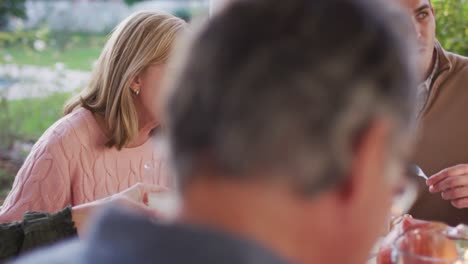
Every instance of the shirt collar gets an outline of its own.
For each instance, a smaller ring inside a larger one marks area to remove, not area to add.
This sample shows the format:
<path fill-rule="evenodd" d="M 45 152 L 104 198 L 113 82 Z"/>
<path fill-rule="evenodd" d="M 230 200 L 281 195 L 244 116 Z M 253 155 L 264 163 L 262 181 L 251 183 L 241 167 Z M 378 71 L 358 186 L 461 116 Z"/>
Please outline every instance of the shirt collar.
<path fill-rule="evenodd" d="M 436 49 L 434 49 L 434 54 L 436 58 L 431 74 L 428 77 L 420 86 L 424 87 L 427 91 L 429 91 L 433 83 L 434 78 L 439 69 L 439 57 L 438 50 Z"/>

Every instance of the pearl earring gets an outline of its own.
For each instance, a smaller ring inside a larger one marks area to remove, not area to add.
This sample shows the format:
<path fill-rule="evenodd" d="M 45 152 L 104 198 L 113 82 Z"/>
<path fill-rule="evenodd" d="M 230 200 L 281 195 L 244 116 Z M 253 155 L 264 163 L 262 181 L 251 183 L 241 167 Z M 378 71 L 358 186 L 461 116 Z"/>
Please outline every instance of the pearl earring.
<path fill-rule="evenodd" d="M 132 91 L 134 95 L 138 96 L 140 92 L 138 89 L 131 89 L 131 91 Z"/>

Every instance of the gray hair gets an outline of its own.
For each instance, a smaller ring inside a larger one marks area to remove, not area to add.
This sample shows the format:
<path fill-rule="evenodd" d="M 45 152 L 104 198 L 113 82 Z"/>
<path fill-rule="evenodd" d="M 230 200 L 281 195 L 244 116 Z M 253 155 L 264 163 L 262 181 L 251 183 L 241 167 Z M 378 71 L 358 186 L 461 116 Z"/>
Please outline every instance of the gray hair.
<path fill-rule="evenodd" d="M 399 126 L 396 130 L 405 134 L 413 117 L 412 98 L 414 69 L 408 58 L 408 45 L 390 22 L 390 15 L 377 5 L 350 0 L 293 0 L 283 1 L 261 0 L 234 1 L 234 2 L 214 17 L 198 32 L 172 81 L 166 109 L 172 157 L 182 187 L 193 180 L 195 167 L 202 163 L 220 172 L 212 177 L 229 177 L 233 179 L 260 177 L 284 180 L 304 193 L 311 194 L 342 182 L 345 178 L 353 153 L 352 146 L 375 118 L 393 118 Z M 253 171 L 274 172 L 270 173 L 252 173 Z"/>

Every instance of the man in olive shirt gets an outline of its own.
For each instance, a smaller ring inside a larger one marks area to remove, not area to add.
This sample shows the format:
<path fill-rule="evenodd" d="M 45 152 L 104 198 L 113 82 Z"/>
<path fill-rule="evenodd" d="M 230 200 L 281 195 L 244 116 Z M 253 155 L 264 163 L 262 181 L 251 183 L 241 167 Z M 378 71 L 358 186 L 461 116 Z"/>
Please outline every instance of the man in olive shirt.
<path fill-rule="evenodd" d="M 436 22 L 435 24 L 436 14 L 429 0 L 398 0 L 411 17 L 418 42 L 418 61 L 420 70 L 421 82 L 417 88 L 418 98 L 417 106 L 418 110 L 419 131 L 414 161 L 418 165 L 424 170 L 427 175 L 433 175 L 427 183 L 421 178 L 417 179 L 421 182 L 421 195 L 410 212 L 414 217 L 429 220 L 443 221 L 451 225 L 462 223 L 468 224 L 468 200 L 468 165 L 462 165 L 468 163 L 468 124 L 467 120 L 468 108 L 468 58 L 445 51 L 435 37 Z"/>

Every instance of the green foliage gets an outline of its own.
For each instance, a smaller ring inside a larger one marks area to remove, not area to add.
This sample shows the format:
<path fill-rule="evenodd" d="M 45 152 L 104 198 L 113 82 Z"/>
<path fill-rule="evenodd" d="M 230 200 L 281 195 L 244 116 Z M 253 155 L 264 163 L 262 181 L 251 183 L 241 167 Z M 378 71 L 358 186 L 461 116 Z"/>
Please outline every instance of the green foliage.
<path fill-rule="evenodd" d="M 16 130 L 13 122 L 13 118 L 10 113 L 9 104 L 8 100 L 4 97 L 2 92 L 2 96 L 0 98 L 0 126 L 2 127 L 0 130 L 0 149 L 10 149 L 14 143 L 15 135 Z M 10 82 L 10 80 L 6 81 Z M 2 81 L 5 82 L 5 80 Z"/>
<path fill-rule="evenodd" d="M 13 173 L 0 167 L 0 204 L 3 203 L 3 199 L 7 196 L 10 190 L 15 177 L 15 173 Z"/>
<path fill-rule="evenodd" d="M 49 32 L 45 29 L 40 29 L 36 31 L 0 32 L 0 63 L 11 63 L 21 65 L 53 66 L 58 62 L 63 63 L 67 69 L 72 69 L 88 71 L 92 69 L 93 62 L 97 60 L 107 38 L 107 35 L 96 35 L 80 33 L 64 33 L 58 34 Z M 44 43 L 44 50 L 38 50 L 34 44 L 39 41 Z"/>
<path fill-rule="evenodd" d="M 45 27 L 41 27 L 35 30 L 23 31 L 18 31 L 10 32 L 0 31 L 0 47 L 8 47 L 12 46 L 19 47 L 26 47 L 33 48 L 36 41 L 40 41 L 47 42 L 50 38 L 50 31 Z"/>
<path fill-rule="evenodd" d="M 25 140 L 30 140 L 34 141 L 38 139 L 46 129 L 63 116 L 63 106 L 66 100 L 67 100 L 71 97 L 71 93 L 56 93 L 43 98 L 31 98 L 8 101 L 8 109 L 12 123 L 6 125 L 14 128 L 16 137 Z"/>
<path fill-rule="evenodd" d="M 11 63 L 19 65 L 35 65 L 39 66 L 52 67 L 58 63 L 63 63 L 67 70 L 68 69 L 90 71 L 94 62 L 98 58 L 102 48 L 84 47 L 79 47 L 69 51 L 69 49 L 62 51 L 50 49 L 41 52 L 28 48 L 10 48 L 0 51 L 0 63 Z M 3 53 L 9 54 L 2 56 Z"/>
<path fill-rule="evenodd" d="M 125 3 L 129 6 L 130 6 L 138 2 L 146 1 L 144 0 L 124 0 Z"/>
<path fill-rule="evenodd" d="M 34 141 L 38 139 L 46 129 L 61 117 L 63 116 L 62 111 L 64 103 L 72 95 L 69 93 L 55 93 L 51 95 L 43 98 L 30 98 L 7 101 L 4 97 L 0 101 L 0 125 L 2 128 L 0 131 L 0 149 L 10 149 L 16 140 L 29 141 Z"/>
<path fill-rule="evenodd" d="M 468 43 L 467 39 L 468 35 L 468 0 L 432 0 L 436 15 L 437 27 L 437 37 L 444 48 L 450 51 L 467 56 L 468 56 Z"/>
<path fill-rule="evenodd" d="M 0 30 L 2 29 L 6 26 L 9 16 L 13 16 L 21 18 L 26 18 L 25 1 L 27 0 L 0 0 Z"/>
<path fill-rule="evenodd" d="M 178 17 L 182 19 L 187 22 L 191 22 L 190 21 L 192 17 L 192 14 L 189 9 L 184 8 L 182 9 L 178 9 L 174 11 L 173 15 Z"/>

